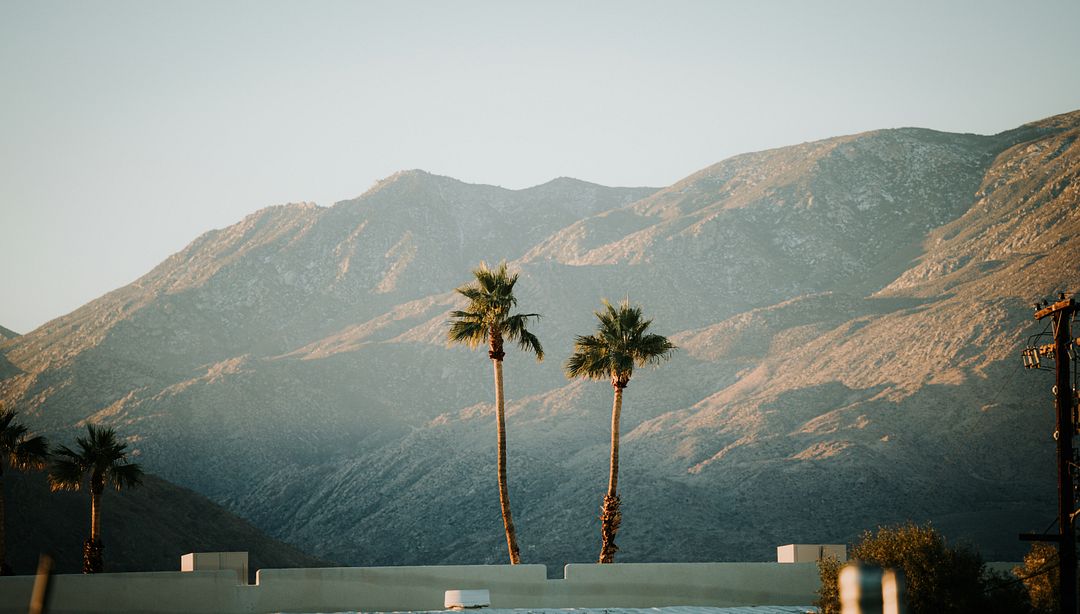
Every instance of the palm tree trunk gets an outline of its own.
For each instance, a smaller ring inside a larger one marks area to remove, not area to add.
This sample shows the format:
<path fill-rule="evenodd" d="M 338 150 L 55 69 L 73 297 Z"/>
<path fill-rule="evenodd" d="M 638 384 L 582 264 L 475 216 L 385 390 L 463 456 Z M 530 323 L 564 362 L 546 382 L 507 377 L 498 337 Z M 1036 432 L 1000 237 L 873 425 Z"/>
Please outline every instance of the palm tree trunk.
<path fill-rule="evenodd" d="M 101 492 L 91 492 L 91 516 L 90 539 L 96 542 L 100 540 L 100 522 Z"/>
<path fill-rule="evenodd" d="M 503 384 L 502 361 L 493 359 L 494 367 L 496 402 L 497 436 L 498 459 L 497 463 L 500 504 L 511 564 L 515 565 L 519 563 L 519 550 L 516 537 L 516 531 L 511 512 L 507 485 L 505 417 Z"/>
<path fill-rule="evenodd" d="M 90 537 L 84 542 L 83 563 L 83 574 L 99 573 L 103 571 L 103 545 L 100 538 L 101 490 L 91 484 L 91 518 Z"/>
<path fill-rule="evenodd" d="M 622 400 L 624 384 L 618 382 L 613 383 L 614 393 L 611 428 L 611 443 L 608 487 L 601 510 L 601 534 L 602 542 L 599 563 L 613 563 L 615 552 L 619 549 L 615 543 L 615 537 L 621 523 L 620 498 L 617 493 L 619 462 L 619 443 Z"/>

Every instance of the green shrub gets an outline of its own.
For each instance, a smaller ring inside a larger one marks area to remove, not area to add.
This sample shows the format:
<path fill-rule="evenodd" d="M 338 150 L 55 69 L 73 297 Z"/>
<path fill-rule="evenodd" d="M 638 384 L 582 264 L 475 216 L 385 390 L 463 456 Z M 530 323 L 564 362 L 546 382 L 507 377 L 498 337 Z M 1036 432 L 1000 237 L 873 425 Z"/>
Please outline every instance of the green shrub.
<path fill-rule="evenodd" d="M 876 533 L 866 532 L 859 543 L 850 548 L 849 558 L 862 564 L 903 571 L 906 584 L 906 602 L 909 614 L 937 614 L 1000 613 L 1021 614 L 1032 611 L 1020 586 L 1015 580 L 988 572 L 980 555 L 967 547 L 948 547 L 942 535 L 930 526 L 920 526 L 910 523 L 902 526 L 879 528 Z M 839 614 L 838 576 L 841 565 L 834 559 L 819 562 L 822 583 L 817 604 L 823 614 Z"/>

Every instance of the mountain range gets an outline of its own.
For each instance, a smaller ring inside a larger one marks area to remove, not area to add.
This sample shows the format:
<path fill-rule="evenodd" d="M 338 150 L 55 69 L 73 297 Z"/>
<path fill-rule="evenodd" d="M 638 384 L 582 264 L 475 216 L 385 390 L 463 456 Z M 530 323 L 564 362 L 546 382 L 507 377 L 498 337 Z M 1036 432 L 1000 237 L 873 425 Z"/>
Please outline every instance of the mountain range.
<path fill-rule="evenodd" d="M 420 171 L 397 172 L 357 198 L 326 207 L 303 203 L 266 208 L 227 228 L 208 232 L 139 279 L 29 333 L 0 341 L 0 401 L 20 410 L 30 426 L 62 443 L 86 422 L 113 425 L 139 453 L 139 462 L 166 480 L 204 495 L 267 532 L 320 558 L 355 565 L 505 562 L 496 486 L 493 387 L 486 353 L 445 345 L 447 313 L 464 303 L 453 291 L 479 262 L 507 261 L 521 276 L 516 289 L 521 310 L 544 315 L 535 328 L 548 356 L 541 364 L 511 349 L 505 359 L 510 493 L 524 561 L 560 565 L 596 559 L 599 506 L 606 480 L 610 385 L 565 379 L 560 368 L 577 334 L 592 333 L 601 299 L 631 300 L 681 349 L 668 364 L 636 373 L 624 399 L 620 561 L 770 560 L 781 543 L 847 543 L 880 524 L 933 521 L 949 538 L 971 541 L 990 559 L 1016 560 L 1025 550 L 1016 533 L 1042 530 L 1055 516 L 1052 375 L 1021 370 L 1019 352 L 1045 325 L 1033 321 L 1031 303 L 1076 288 L 1080 255 L 1080 111 L 988 136 L 903 128 L 852 135 L 729 158 L 665 188 L 609 188 L 564 177 L 524 191 L 470 184 Z"/>

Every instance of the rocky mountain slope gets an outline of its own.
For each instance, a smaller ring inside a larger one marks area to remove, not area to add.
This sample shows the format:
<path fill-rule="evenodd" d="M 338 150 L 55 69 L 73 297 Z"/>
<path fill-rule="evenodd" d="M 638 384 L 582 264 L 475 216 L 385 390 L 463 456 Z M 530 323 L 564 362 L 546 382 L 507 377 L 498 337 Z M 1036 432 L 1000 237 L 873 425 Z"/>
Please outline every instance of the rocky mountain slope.
<path fill-rule="evenodd" d="M 483 353 L 444 346 L 446 313 L 459 304 L 452 292 L 479 260 L 508 260 L 523 274 L 518 286 L 521 309 L 544 314 L 536 329 L 550 357 L 541 365 L 510 351 L 506 362 L 511 494 L 525 560 L 553 565 L 596 557 L 598 505 L 605 481 L 610 386 L 564 380 L 560 368 L 575 334 L 590 333 L 601 298 L 631 298 L 682 348 L 670 364 L 634 375 L 624 409 L 622 561 L 768 559 L 781 543 L 846 541 L 883 522 L 932 520 L 950 536 L 975 541 L 989 558 L 1016 559 L 1024 550 L 1015 533 L 1042 530 L 1054 516 L 1051 380 L 1045 373 L 1018 372 L 1019 350 L 1040 329 L 1031 318 L 1031 302 L 1078 285 L 1080 120 L 1078 111 L 993 136 L 947 134 L 914 128 L 873 132 L 734 157 L 661 190 L 608 188 L 564 178 L 520 192 L 467 184 L 417 171 L 398 173 L 357 199 L 326 208 L 298 204 L 265 209 L 228 228 L 208 233 L 137 281 L 17 339 L 1 343 L 0 398 L 21 409 L 37 429 L 60 435 L 86 420 L 107 423 L 130 435 L 151 470 L 225 505 L 267 531 L 320 556 L 353 564 L 502 562 L 505 553 L 494 483 L 494 432 L 489 361 Z"/>

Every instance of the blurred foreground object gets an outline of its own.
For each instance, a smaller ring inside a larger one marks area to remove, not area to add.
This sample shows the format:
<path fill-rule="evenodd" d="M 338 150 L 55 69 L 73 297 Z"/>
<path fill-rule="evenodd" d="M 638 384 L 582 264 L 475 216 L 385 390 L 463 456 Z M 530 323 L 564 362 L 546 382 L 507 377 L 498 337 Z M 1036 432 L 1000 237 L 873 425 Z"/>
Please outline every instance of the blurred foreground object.
<path fill-rule="evenodd" d="M 906 590 L 902 571 L 850 564 L 842 569 L 839 575 L 839 595 L 842 614 L 905 614 L 904 600 Z"/>
<path fill-rule="evenodd" d="M 42 554 L 39 559 L 39 563 L 33 588 L 29 608 L 29 614 L 43 614 L 46 610 L 48 598 L 50 581 L 52 573 L 53 561 L 52 557 L 46 554 Z"/>

